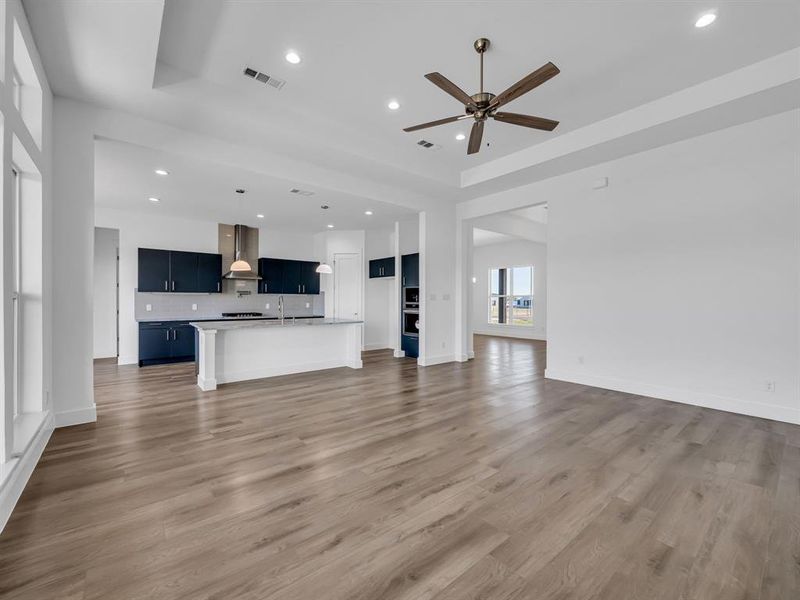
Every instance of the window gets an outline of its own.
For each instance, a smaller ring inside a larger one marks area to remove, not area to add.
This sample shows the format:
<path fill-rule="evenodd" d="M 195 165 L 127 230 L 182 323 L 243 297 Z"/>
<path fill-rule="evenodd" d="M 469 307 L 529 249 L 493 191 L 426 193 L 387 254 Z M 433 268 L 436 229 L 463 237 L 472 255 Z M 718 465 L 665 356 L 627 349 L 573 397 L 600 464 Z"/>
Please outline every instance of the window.
<path fill-rule="evenodd" d="M 21 196 L 19 170 L 13 166 L 11 173 L 12 177 L 11 228 L 12 282 L 11 297 L 12 303 L 13 323 L 11 328 L 12 344 L 12 391 L 13 415 L 15 420 L 24 411 L 21 400 L 20 387 L 19 383 L 20 375 L 20 304 L 21 260 L 21 208 L 20 204 Z"/>
<path fill-rule="evenodd" d="M 489 290 L 488 323 L 521 326 L 533 326 L 533 266 L 524 267 L 495 268 L 489 270 Z"/>

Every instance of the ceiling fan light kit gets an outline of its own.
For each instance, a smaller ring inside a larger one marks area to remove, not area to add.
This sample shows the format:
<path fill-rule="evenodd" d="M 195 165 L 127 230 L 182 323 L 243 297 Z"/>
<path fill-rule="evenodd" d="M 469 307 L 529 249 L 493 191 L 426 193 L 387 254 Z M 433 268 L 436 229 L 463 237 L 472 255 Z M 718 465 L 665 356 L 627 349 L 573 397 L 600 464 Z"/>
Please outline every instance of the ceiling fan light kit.
<path fill-rule="evenodd" d="M 473 122 L 468 144 L 467 154 L 477 153 L 480 149 L 485 121 L 489 118 L 502 122 L 551 132 L 558 125 L 558 121 L 523 114 L 500 112 L 497 109 L 530 91 L 557 75 L 561 71 L 550 61 L 498 95 L 484 91 L 484 53 L 490 48 L 490 39 L 480 38 L 474 42 L 474 48 L 480 57 L 480 91 L 470 96 L 464 91 L 438 72 L 426 74 L 425 78 L 463 104 L 466 114 L 437 120 L 405 128 L 405 133 L 471 118 Z"/>

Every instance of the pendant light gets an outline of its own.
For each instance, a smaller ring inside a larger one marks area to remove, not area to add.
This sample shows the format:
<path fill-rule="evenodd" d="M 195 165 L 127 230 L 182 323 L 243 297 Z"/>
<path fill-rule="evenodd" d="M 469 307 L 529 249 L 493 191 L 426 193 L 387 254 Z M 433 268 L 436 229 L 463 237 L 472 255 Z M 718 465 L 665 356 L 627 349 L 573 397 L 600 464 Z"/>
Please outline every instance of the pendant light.
<path fill-rule="evenodd" d="M 326 263 L 322 262 L 321 262 L 316 269 L 316 273 L 325 274 L 332 274 L 333 272 L 331 266 Z"/>

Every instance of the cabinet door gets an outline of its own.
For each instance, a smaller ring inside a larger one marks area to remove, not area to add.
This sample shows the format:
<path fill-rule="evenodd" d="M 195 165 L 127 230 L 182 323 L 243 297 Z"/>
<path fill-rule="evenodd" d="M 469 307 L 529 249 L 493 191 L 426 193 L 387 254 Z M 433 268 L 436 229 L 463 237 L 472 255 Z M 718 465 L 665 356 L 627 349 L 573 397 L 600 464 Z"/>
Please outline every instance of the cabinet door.
<path fill-rule="evenodd" d="M 197 253 L 192 252 L 170 251 L 170 292 L 197 292 L 197 287 L 198 259 Z"/>
<path fill-rule="evenodd" d="M 369 278 L 376 278 L 381 277 L 381 268 L 383 265 L 383 259 L 373 259 L 369 261 Z"/>
<path fill-rule="evenodd" d="M 419 350 L 419 338 L 410 336 L 403 335 L 401 338 L 401 348 L 405 353 L 405 357 L 418 358 Z"/>
<path fill-rule="evenodd" d="M 171 330 L 169 326 L 165 325 L 162 326 L 150 325 L 140 327 L 139 336 L 139 360 L 155 360 L 169 358 L 171 346 Z"/>
<path fill-rule="evenodd" d="M 395 261 L 394 257 L 383 258 L 381 266 L 383 270 L 381 275 L 384 277 L 393 277 L 395 274 Z"/>
<path fill-rule="evenodd" d="M 303 264 L 301 261 L 285 260 L 283 266 L 282 293 L 287 294 L 297 294 L 301 293 L 302 280 L 303 276 Z"/>
<path fill-rule="evenodd" d="M 222 291 L 222 258 L 221 254 L 197 253 L 197 292 L 217 293 Z"/>
<path fill-rule="evenodd" d="M 403 279 L 402 284 L 403 287 L 419 287 L 419 254 L 410 254 L 402 256 L 402 275 Z"/>
<path fill-rule="evenodd" d="M 284 261 L 279 259 L 267 258 L 261 258 L 259 261 L 259 274 L 262 278 L 258 283 L 258 287 L 259 293 L 263 293 L 278 294 L 283 293 L 283 275 Z"/>
<path fill-rule="evenodd" d="M 307 261 L 303 265 L 303 281 L 301 282 L 302 288 L 302 293 L 309 294 L 320 294 L 320 274 L 315 271 L 319 264 L 320 263 Z"/>
<path fill-rule="evenodd" d="M 170 356 L 173 358 L 195 356 L 195 341 L 194 328 L 187 324 L 177 324 L 172 327 Z"/>
<path fill-rule="evenodd" d="M 138 291 L 143 292 L 162 292 L 169 291 L 170 271 L 170 252 L 165 250 L 138 248 Z"/>

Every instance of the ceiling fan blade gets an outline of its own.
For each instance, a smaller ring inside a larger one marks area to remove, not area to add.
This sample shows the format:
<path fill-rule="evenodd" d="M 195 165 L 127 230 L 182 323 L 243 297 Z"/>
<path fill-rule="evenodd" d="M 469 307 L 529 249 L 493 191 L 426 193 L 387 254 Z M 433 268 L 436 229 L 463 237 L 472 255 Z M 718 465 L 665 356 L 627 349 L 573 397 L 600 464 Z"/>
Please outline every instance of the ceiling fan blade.
<path fill-rule="evenodd" d="M 552 131 L 560 122 L 544 118 L 514 113 L 498 112 L 493 115 L 494 119 L 502 122 L 548 131 Z"/>
<path fill-rule="evenodd" d="M 411 132 L 448 123 L 453 122 L 467 118 L 471 118 L 471 115 L 462 115 L 458 116 L 450 117 L 438 120 L 417 125 L 409 127 L 402 129 L 406 132 Z"/>
<path fill-rule="evenodd" d="M 425 75 L 424 77 L 466 106 L 476 107 L 474 100 L 465 92 L 444 76 L 437 72 L 433 72 Z"/>
<path fill-rule="evenodd" d="M 477 153 L 480 149 L 485 120 L 476 120 L 472 128 L 469 140 L 467 155 Z"/>
<path fill-rule="evenodd" d="M 528 75 L 501 93 L 492 100 L 490 104 L 490 108 L 495 108 L 509 102 L 530 91 L 561 72 L 552 62 L 549 62 Z"/>

